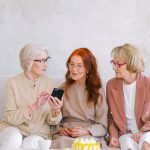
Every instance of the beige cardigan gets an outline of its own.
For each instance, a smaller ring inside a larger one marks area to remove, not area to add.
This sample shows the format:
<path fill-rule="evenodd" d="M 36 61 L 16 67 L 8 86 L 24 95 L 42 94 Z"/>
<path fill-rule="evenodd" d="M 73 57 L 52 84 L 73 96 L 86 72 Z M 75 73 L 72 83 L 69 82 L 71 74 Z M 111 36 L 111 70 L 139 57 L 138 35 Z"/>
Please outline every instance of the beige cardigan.
<path fill-rule="evenodd" d="M 107 105 L 105 96 L 102 89 L 100 89 L 100 93 L 104 96 L 102 100 L 99 96 L 98 102 L 94 107 L 94 103 L 87 103 L 87 92 L 85 88 L 85 86 L 74 83 L 67 90 L 67 97 L 65 94 L 63 98 L 64 100 L 63 108 L 62 106 L 63 119 L 59 125 L 60 126 L 51 126 L 52 128 L 52 135 L 53 139 L 52 143 L 51 148 L 57 148 L 55 149 L 71 147 L 72 143 L 72 142 L 76 139 L 69 136 L 60 136 L 59 132 L 61 128 L 68 128 L 81 127 L 86 129 L 92 134 L 85 137 L 90 138 L 95 138 L 95 139 L 104 143 L 102 137 L 106 134 L 107 130 Z"/>
<path fill-rule="evenodd" d="M 40 135 L 46 138 L 50 137 L 50 129 L 49 125 L 52 124 L 58 124 L 62 117 L 62 114 L 58 117 L 52 118 L 51 112 L 48 103 L 46 103 L 37 111 L 30 117 L 29 117 L 27 109 L 29 105 L 35 102 L 37 97 L 42 91 L 46 91 L 50 93 L 51 93 L 54 87 L 56 87 L 55 83 L 52 79 L 45 76 L 41 76 L 37 81 L 35 84 L 30 80 L 29 80 L 25 77 L 24 73 L 23 73 L 14 77 L 8 81 L 7 86 L 7 93 L 6 98 L 4 119 L 3 120 L 0 124 L 0 131 L 9 126 L 14 126 L 20 129 L 21 133 L 25 136 L 32 135 L 30 134 Z"/>

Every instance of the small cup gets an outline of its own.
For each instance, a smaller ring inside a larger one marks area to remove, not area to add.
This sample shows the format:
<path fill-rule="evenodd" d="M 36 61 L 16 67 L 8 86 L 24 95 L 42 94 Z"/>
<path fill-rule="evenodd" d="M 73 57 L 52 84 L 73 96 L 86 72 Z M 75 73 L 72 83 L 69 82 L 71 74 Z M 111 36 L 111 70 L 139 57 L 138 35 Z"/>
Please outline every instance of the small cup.
<path fill-rule="evenodd" d="M 38 143 L 40 150 L 49 150 L 51 144 L 51 140 L 39 140 Z"/>

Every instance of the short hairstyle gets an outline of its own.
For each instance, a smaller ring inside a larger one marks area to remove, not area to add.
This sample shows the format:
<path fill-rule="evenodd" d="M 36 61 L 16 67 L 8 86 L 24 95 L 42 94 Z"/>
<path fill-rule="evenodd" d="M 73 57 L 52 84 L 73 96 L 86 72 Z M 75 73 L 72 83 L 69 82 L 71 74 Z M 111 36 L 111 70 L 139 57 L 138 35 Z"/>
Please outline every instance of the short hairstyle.
<path fill-rule="evenodd" d="M 124 45 L 116 47 L 111 51 L 111 55 L 113 59 L 116 58 L 118 58 L 125 62 L 127 65 L 127 70 L 135 73 L 143 72 L 144 70 L 145 64 L 144 66 L 144 61 L 143 57 L 140 52 L 137 48 L 130 44 L 124 44 Z"/>
<path fill-rule="evenodd" d="M 47 49 L 44 48 L 39 45 L 35 44 L 27 44 L 21 49 L 20 53 L 19 57 L 20 55 L 20 64 L 21 66 L 24 71 L 28 71 L 26 70 L 30 71 L 32 67 L 33 61 L 40 52 L 45 52 L 48 56 L 48 52 Z"/>
<path fill-rule="evenodd" d="M 86 84 L 86 88 L 88 96 L 88 102 L 92 102 L 97 103 L 98 101 L 99 95 L 102 98 L 101 92 L 100 94 L 99 91 L 102 86 L 101 78 L 100 77 L 98 72 L 96 59 L 95 57 L 89 49 L 85 48 L 79 48 L 75 50 L 74 50 L 69 57 L 66 63 L 66 65 L 68 69 L 66 73 L 66 80 L 64 84 L 64 86 L 65 90 L 71 86 L 75 81 L 74 80 L 70 78 L 70 74 L 68 66 L 68 64 L 73 56 L 80 56 L 82 59 L 85 67 L 87 71 Z"/>

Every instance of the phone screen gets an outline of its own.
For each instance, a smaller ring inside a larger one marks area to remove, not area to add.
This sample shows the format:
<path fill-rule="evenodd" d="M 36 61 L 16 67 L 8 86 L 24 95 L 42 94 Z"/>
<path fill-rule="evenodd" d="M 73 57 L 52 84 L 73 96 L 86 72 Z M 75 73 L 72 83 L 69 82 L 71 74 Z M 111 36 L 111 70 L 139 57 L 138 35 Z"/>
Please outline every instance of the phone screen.
<path fill-rule="evenodd" d="M 60 100 L 61 100 L 64 92 L 64 90 L 59 88 L 54 88 L 51 95 L 54 97 L 56 97 Z"/>

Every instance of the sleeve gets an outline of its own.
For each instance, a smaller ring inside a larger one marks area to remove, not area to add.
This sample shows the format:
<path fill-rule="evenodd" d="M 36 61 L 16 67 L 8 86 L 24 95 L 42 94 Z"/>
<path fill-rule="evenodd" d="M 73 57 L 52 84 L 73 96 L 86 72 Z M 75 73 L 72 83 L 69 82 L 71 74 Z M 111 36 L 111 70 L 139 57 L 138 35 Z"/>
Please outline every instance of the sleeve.
<path fill-rule="evenodd" d="M 14 92 L 14 88 L 13 88 L 11 80 L 9 82 L 8 80 L 7 87 L 6 92 L 7 90 L 6 96 L 5 107 L 5 111 L 4 115 L 5 119 L 9 124 L 14 125 L 18 125 L 23 123 L 28 120 L 32 118 L 32 116 L 29 116 L 28 113 L 28 106 L 26 106 L 18 108 L 16 102 L 16 95 L 15 95 L 16 93 Z"/>
<path fill-rule="evenodd" d="M 141 117 L 141 119 L 144 124 L 141 128 L 140 130 L 141 132 L 145 132 L 150 131 L 150 93 L 149 95 L 150 87 L 150 78 L 149 81 L 148 79 L 146 83 L 148 84 L 146 90 L 145 94 L 146 92 L 146 98 L 144 103 L 142 112 Z"/>
<path fill-rule="evenodd" d="M 89 132 L 93 135 L 91 136 L 102 136 L 106 135 L 107 131 L 107 115 L 108 109 L 105 96 L 104 97 L 104 92 L 101 92 L 102 96 L 102 99 L 100 95 L 98 102 L 95 106 L 95 115 L 94 124 L 93 124 L 89 127 L 88 128 Z"/>
<path fill-rule="evenodd" d="M 110 89 L 110 88 L 107 83 L 106 90 L 106 98 L 108 106 L 108 130 L 110 135 L 110 139 L 111 137 L 115 137 L 118 138 L 119 137 L 118 130 L 118 129 L 113 119 L 112 114 L 110 107 L 110 102 L 109 104 L 111 96 Z"/>
<path fill-rule="evenodd" d="M 52 117 L 51 111 L 47 117 L 47 123 L 50 125 L 56 125 L 61 121 L 62 117 L 62 113 L 60 113 L 60 115 L 56 117 Z"/>

